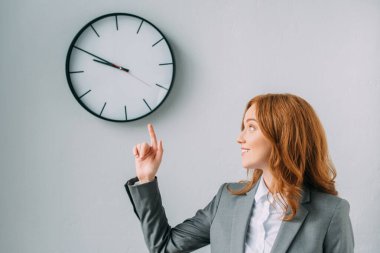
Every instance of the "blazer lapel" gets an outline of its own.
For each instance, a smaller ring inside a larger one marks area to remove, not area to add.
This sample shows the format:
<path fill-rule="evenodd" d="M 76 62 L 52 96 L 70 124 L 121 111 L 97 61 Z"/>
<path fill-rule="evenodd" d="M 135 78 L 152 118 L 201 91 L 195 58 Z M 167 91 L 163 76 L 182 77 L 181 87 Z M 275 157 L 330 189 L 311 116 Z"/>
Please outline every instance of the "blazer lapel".
<path fill-rule="evenodd" d="M 251 218 L 252 210 L 254 203 L 254 198 L 259 184 L 258 183 L 248 192 L 244 195 L 238 196 L 235 204 L 232 223 L 231 236 L 230 252 L 244 253 L 245 240 L 249 223 Z M 308 210 L 303 206 L 310 201 L 310 193 L 308 188 L 304 187 L 303 189 L 301 202 L 294 218 L 290 221 L 282 221 L 279 231 L 272 248 L 271 253 L 286 253 L 291 243 L 308 215 Z"/>
<path fill-rule="evenodd" d="M 252 208 L 254 204 L 254 198 L 259 184 L 257 182 L 254 187 L 248 192 L 244 195 L 237 196 L 237 199 L 234 208 L 232 226 L 231 233 L 231 237 L 230 252 L 243 253 L 246 235 L 247 230 L 251 216 Z"/>
<path fill-rule="evenodd" d="M 310 201 L 310 193 L 308 188 L 303 188 L 303 196 L 295 217 L 290 221 L 282 221 L 280 228 L 272 248 L 271 253 L 285 253 L 288 249 L 295 236 L 308 215 L 308 210 L 304 206 L 304 204 Z"/>

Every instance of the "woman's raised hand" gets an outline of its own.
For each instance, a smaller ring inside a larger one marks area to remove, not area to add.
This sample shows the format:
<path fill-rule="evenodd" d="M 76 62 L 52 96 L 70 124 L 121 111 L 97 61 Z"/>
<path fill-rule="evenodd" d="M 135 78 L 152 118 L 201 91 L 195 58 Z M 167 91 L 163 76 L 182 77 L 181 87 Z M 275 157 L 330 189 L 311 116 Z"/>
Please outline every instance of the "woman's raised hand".
<path fill-rule="evenodd" d="M 151 143 L 150 145 L 146 142 L 138 144 L 133 147 L 133 153 L 135 157 L 136 174 L 140 182 L 143 183 L 150 181 L 153 181 L 157 172 L 162 159 L 163 149 L 162 140 L 157 144 L 157 139 L 152 124 L 148 124 L 148 129 L 150 137 Z"/>

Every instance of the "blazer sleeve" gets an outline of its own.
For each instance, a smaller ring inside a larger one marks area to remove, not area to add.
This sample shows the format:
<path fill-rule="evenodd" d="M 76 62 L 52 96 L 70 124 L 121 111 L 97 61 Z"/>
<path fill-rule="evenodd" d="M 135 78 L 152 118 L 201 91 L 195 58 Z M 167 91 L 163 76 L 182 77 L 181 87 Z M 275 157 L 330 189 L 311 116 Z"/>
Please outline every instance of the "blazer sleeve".
<path fill-rule="evenodd" d="M 353 231 L 349 214 L 350 206 L 348 201 L 342 198 L 336 207 L 329 225 L 327 233 L 324 242 L 324 252 L 329 253 L 354 253 L 354 238 Z"/>
<path fill-rule="evenodd" d="M 153 181 L 144 184 L 134 185 L 139 179 L 136 177 L 129 180 L 125 185 L 126 190 L 134 209 L 136 215 L 140 221 L 145 241 L 150 253 L 163 253 L 190 252 L 209 244 L 210 242 L 210 227 L 217 210 L 222 191 L 225 184 L 221 186 L 216 194 L 206 207 L 199 209 L 193 217 L 188 219 L 172 228 L 168 223 L 164 208 L 162 205 L 161 197 L 158 186 L 157 177 Z"/>

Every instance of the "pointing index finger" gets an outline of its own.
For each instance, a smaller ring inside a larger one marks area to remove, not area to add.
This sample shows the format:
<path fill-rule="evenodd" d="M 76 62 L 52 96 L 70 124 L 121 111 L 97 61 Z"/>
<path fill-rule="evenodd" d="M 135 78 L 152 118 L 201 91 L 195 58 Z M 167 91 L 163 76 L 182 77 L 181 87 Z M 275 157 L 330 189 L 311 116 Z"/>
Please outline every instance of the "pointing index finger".
<path fill-rule="evenodd" d="M 157 140 L 156 135 L 154 131 L 153 125 L 149 123 L 148 125 L 148 129 L 151 141 L 151 144 L 154 149 L 158 148 L 157 147 Z"/>

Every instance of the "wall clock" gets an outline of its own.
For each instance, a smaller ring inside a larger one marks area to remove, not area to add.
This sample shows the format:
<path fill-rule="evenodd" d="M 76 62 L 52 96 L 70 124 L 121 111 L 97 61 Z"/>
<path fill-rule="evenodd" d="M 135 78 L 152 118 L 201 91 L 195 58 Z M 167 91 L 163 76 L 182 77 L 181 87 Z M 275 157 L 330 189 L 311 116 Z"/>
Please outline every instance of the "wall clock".
<path fill-rule="evenodd" d="M 168 41 L 157 27 L 145 19 L 135 15 L 124 13 L 113 13 L 98 17 L 87 24 L 77 33 L 69 47 L 66 59 L 66 76 L 71 91 L 78 103 L 90 113 L 102 119 L 117 122 L 124 122 L 136 120 L 148 115 L 157 109 L 166 99 L 173 85 L 175 74 L 175 62 L 173 53 Z"/>

